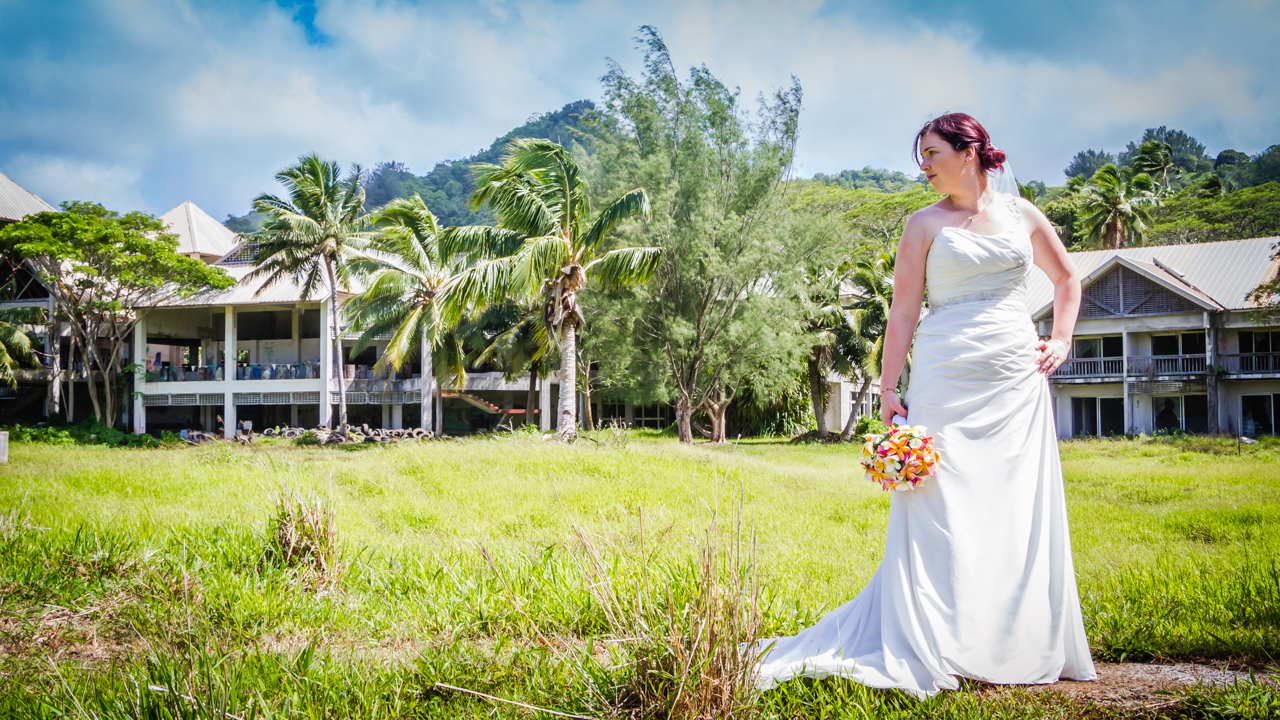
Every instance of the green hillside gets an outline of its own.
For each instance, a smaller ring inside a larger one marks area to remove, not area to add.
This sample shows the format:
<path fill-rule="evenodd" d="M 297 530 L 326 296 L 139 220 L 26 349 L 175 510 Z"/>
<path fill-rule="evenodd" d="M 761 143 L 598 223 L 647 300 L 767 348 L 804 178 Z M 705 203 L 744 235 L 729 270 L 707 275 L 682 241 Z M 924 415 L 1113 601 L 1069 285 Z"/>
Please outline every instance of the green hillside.
<path fill-rule="evenodd" d="M 494 140 L 490 146 L 466 158 L 442 161 L 425 175 L 416 175 L 404 164 L 395 160 L 379 163 L 367 172 L 365 183 L 367 209 L 374 209 L 397 197 L 409 197 L 418 192 L 443 226 L 489 223 L 493 218 L 486 212 L 476 213 L 465 205 L 474 189 L 471 166 L 476 163 L 496 163 L 509 142 L 518 138 L 538 138 L 555 140 L 567 146 L 576 142 L 574 133 L 584 113 L 594 110 L 594 103 L 588 99 L 568 103 L 558 111 L 534 115 L 529 121 Z M 257 229 L 261 218 L 251 213 L 240 217 L 230 216 L 224 224 L 233 231 L 247 233 Z"/>

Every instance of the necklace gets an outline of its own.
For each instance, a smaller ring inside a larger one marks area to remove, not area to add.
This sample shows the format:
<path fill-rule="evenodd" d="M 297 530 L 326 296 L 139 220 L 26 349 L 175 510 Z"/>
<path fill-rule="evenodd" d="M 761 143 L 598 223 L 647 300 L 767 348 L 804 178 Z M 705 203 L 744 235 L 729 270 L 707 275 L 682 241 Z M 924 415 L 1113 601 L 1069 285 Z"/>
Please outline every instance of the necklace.
<path fill-rule="evenodd" d="M 969 216 L 965 219 L 972 220 L 983 213 L 990 205 L 992 201 L 988 201 L 987 206 L 978 207 L 975 202 L 976 212 L 972 215 Z M 950 205 L 954 211 L 963 212 L 956 205 L 952 196 L 948 194 L 947 198 Z"/>

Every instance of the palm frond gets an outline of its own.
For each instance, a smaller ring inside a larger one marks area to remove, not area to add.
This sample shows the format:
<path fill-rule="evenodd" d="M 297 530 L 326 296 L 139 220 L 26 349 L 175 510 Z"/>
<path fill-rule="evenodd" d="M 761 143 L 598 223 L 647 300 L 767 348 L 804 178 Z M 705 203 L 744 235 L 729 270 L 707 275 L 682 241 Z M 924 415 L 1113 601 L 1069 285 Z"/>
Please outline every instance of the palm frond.
<path fill-rule="evenodd" d="M 606 289 L 615 290 L 626 285 L 647 282 L 653 275 L 659 265 L 663 253 L 662 248 L 653 247 L 618 248 L 602 255 L 587 266 L 586 270 L 590 272 L 594 270 L 594 276 Z"/>

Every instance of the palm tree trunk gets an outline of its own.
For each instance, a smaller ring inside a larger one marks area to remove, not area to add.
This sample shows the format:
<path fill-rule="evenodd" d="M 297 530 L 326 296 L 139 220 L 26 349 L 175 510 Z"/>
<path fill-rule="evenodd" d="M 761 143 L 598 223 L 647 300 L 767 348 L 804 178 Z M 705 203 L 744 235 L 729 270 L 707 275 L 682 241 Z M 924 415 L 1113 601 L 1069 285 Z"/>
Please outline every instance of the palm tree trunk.
<path fill-rule="evenodd" d="M 420 422 L 420 427 L 438 435 L 435 425 L 435 400 L 434 393 L 435 385 L 432 344 L 428 332 L 423 331 L 421 341 L 420 359 L 421 365 L 421 394 L 420 411 L 422 415 Z"/>
<path fill-rule="evenodd" d="M 843 441 L 851 441 L 859 416 L 857 410 L 865 400 L 872 381 L 870 376 L 865 376 L 856 401 L 854 403 L 842 434 Z"/>
<path fill-rule="evenodd" d="M 559 424 L 557 430 L 557 438 L 563 440 L 571 440 L 576 438 L 576 390 L 576 319 L 572 312 L 568 312 L 561 325 L 561 341 L 560 345 L 561 363 L 560 373 Z"/>
<path fill-rule="evenodd" d="M 345 433 L 347 429 L 347 409 L 345 393 L 346 389 L 343 357 L 342 334 L 339 319 L 336 282 L 331 263 L 326 262 L 326 269 L 329 281 L 331 298 L 330 299 L 333 331 L 334 329 L 335 360 L 338 378 L 339 392 L 339 425 L 338 432 Z M 321 401 L 327 401 L 326 397 Z"/>
<path fill-rule="evenodd" d="M 823 410 L 823 400 L 821 370 L 821 363 L 823 348 L 819 346 L 815 346 L 810 357 L 807 362 L 811 399 L 817 425 L 819 437 L 825 439 L 829 436 L 825 414 Z"/>
<path fill-rule="evenodd" d="M 525 423 L 535 422 L 534 411 L 536 401 L 537 362 L 535 361 L 530 363 L 529 378 L 529 384 L 526 403 Z"/>

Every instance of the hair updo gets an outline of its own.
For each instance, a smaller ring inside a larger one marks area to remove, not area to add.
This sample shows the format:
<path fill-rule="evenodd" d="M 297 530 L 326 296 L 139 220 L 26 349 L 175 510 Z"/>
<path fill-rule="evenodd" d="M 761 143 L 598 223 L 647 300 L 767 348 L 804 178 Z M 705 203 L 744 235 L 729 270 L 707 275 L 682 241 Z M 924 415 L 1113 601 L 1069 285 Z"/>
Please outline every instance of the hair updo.
<path fill-rule="evenodd" d="M 963 113 L 948 113 L 929 121 L 917 134 L 913 148 L 913 155 L 918 165 L 922 162 L 919 146 L 921 140 L 927 132 L 934 132 L 959 152 L 971 147 L 975 149 L 976 155 L 983 170 L 988 172 L 1001 169 L 1006 159 L 1006 153 L 994 147 L 987 131 L 974 117 Z"/>

